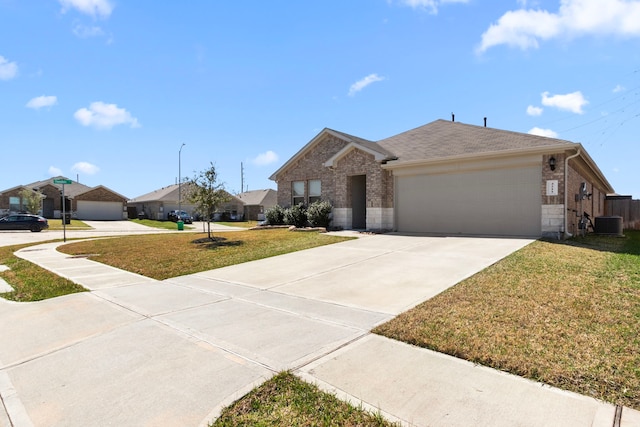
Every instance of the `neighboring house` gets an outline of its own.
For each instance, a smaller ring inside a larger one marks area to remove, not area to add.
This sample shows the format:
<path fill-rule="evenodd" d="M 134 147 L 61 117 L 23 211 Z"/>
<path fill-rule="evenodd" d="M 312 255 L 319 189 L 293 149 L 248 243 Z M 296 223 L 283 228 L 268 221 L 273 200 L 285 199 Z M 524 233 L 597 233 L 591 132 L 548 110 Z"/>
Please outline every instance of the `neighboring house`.
<path fill-rule="evenodd" d="M 189 203 L 186 196 L 189 189 L 189 184 L 185 183 L 180 185 L 176 184 L 170 185 L 130 200 L 128 202 L 130 218 L 137 218 L 139 214 L 147 218 L 157 220 L 167 220 L 168 213 L 173 210 L 179 210 L 179 208 L 193 216 L 195 213 L 196 204 Z"/>
<path fill-rule="evenodd" d="M 520 236 L 560 235 L 564 233 L 577 233 L 582 226 L 581 219 L 583 211 L 593 217 L 604 215 L 604 198 L 614 190 L 581 144 L 562 140 L 441 120 L 378 141 L 371 141 L 325 128 L 270 177 L 278 186 L 278 204 L 285 207 L 301 202 L 307 204 L 320 199 L 327 200 L 333 204 L 333 225 L 349 229 L 395 230 L 400 232 Z"/>
<path fill-rule="evenodd" d="M 265 189 L 261 190 L 254 190 L 241 193 L 237 196 L 244 204 L 245 220 L 259 220 L 261 221 L 265 219 L 264 215 L 265 211 L 271 208 L 277 204 L 277 192 L 272 189 Z"/>
<path fill-rule="evenodd" d="M 215 212 L 214 220 L 231 221 L 241 220 L 245 219 L 245 209 L 244 202 L 237 197 L 229 193 L 227 193 L 228 200 L 221 205 Z"/>
<path fill-rule="evenodd" d="M 65 211 L 69 213 L 75 218 L 89 220 L 121 220 L 126 217 L 126 204 L 127 198 L 102 185 L 91 187 L 74 181 L 64 185 Z M 3 213 L 16 212 L 24 210 L 24 203 L 20 196 L 21 190 L 26 189 L 39 193 L 42 199 L 41 214 L 47 218 L 61 218 L 63 209 L 62 200 L 62 184 L 55 184 L 53 180 L 68 179 L 64 177 L 55 177 L 45 180 L 36 182 L 26 185 L 20 185 L 0 192 L 0 209 Z"/>
<path fill-rule="evenodd" d="M 157 220 L 167 220 L 169 211 L 182 209 L 194 217 L 198 217 L 196 210 L 197 205 L 192 203 L 188 199 L 188 195 L 190 184 L 185 183 L 180 186 L 176 184 L 168 186 L 130 200 L 128 201 L 129 211 L 129 218 L 136 218 L 140 213 L 146 218 Z M 215 219 L 236 220 L 242 220 L 244 213 L 244 203 L 236 197 L 227 193 L 229 200 L 217 209 Z"/>

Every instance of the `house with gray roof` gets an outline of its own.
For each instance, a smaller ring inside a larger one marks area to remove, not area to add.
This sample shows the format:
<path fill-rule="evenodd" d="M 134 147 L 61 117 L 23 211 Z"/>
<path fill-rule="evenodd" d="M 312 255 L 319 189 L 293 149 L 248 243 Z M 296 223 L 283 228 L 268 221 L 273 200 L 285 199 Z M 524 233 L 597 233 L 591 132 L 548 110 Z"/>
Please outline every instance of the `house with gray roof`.
<path fill-rule="evenodd" d="M 272 189 L 263 189 L 259 190 L 253 190 L 244 192 L 237 195 L 237 198 L 241 200 L 244 204 L 244 214 L 246 220 L 257 220 L 261 221 L 265 219 L 264 215 L 265 211 L 271 208 L 277 204 L 277 192 Z"/>
<path fill-rule="evenodd" d="M 73 218 L 88 220 L 121 220 L 126 218 L 126 197 L 102 185 L 91 187 L 62 176 L 58 176 L 24 185 L 19 185 L 0 192 L 0 213 L 18 212 L 24 210 L 24 202 L 21 196 L 21 191 L 26 190 L 38 193 L 42 199 L 40 214 L 49 219 L 60 218 L 63 211 L 70 213 Z M 63 198 L 63 185 L 54 181 L 66 180 L 71 184 L 64 184 L 64 202 Z"/>
<path fill-rule="evenodd" d="M 559 236 L 578 233 L 585 226 L 583 212 L 592 217 L 604 215 L 605 196 L 615 191 L 581 143 L 442 120 L 437 120 L 423 126 L 377 141 L 372 141 L 326 128 L 310 141 L 270 177 L 278 186 L 278 204 L 283 207 L 327 199 L 333 206 L 333 225 L 347 229 L 388 230 L 410 233 L 429 233 L 539 237 L 543 235 Z"/>
<path fill-rule="evenodd" d="M 160 188 L 151 192 L 135 198 L 128 201 L 129 211 L 129 218 L 136 218 L 140 213 L 146 218 L 157 220 L 167 220 L 169 211 L 180 209 L 195 217 L 198 216 L 196 210 L 197 206 L 189 201 L 188 196 L 191 184 L 187 183 L 181 185 L 175 184 Z M 217 211 L 215 216 L 216 220 L 241 220 L 244 215 L 244 202 L 237 197 L 227 193 L 228 200 L 218 207 Z"/>

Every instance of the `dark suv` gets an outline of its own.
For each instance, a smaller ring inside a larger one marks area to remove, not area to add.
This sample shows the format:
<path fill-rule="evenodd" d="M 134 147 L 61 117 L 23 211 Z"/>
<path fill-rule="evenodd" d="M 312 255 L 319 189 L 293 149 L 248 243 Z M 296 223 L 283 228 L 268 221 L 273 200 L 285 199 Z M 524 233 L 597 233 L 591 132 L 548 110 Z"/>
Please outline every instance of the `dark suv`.
<path fill-rule="evenodd" d="M 29 230 L 33 232 L 39 232 L 45 229 L 49 228 L 48 221 L 43 217 L 37 215 L 27 214 L 13 214 L 0 219 L 0 230 Z"/>
<path fill-rule="evenodd" d="M 188 224 L 192 224 L 193 220 L 193 218 L 188 213 L 184 211 L 173 210 L 168 213 L 168 219 L 171 221 L 176 222 L 179 220 L 183 221 L 183 223 Z"/>

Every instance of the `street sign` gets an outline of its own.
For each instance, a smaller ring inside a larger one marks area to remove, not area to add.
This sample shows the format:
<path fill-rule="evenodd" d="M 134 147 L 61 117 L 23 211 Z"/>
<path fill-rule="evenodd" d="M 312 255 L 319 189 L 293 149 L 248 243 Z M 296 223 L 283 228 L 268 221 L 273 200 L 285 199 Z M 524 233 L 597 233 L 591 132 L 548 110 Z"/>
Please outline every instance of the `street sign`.
<path fill-rule="evenodd" d="M 54 184 L 72 184 L 73 181 L 69 179 L 54 179 Z"/>

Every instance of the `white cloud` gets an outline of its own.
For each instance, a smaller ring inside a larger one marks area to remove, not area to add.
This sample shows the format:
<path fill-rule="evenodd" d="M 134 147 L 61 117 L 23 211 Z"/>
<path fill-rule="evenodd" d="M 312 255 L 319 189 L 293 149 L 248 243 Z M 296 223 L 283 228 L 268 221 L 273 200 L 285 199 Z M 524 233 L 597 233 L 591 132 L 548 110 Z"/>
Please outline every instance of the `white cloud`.
<path fill-rule="evenodd" d="M 17 75 L 18 71 L 18 65 L 14 62 L 10 62 L 2 56 L 0 56 L 0 80 L 9 80 L 13 78 Z"/>
<path fill-rule="evenodd" d="M 62 7 L 63 14 L 70 9 L 74 9 L 84 14 L 89 15 L 95 18 L 97 16 L 105 18 L 109 17 L 113 10 L 114 6 L 110 0 L 58 0 Z"/>
<path fill-rule="evenodd" d="M 400 4 L 411 7 L 415 9 L 427 9 L 430 13 L 437 14 L 439 6 L 444 4 L 451 3 L 468 3 L 469 0 L 399 0 Z"/>
<path fill-rule="evenodd" d="M 558 109 L 572 112 L 578 114 L 583 114 L 582 107 L 589 103 L 587 101 L 579 90 L 575 92 L 563 95 L 557 95 L 549 96 L 548 92 L 542 93 L 542 104 L 546 106 L 558 108 Z"/>
<path fill-rule="evenodd" d="M 43 96 L 45 95 L 33 98 L 26 104 L 26 107 L 34 109 L 39 109 L 45 107 L 50 107 L 57 104 L 57 96 Z"/>
<path fill-rule="evenodd" d="M 536 127 L 535 127 L 528 131 L 529 134 L 534 135 L 552 138 L 557 138 L 558 134 L 554 131 L 550 129 L 544 129 Z"/>
<path fill-rule="evenodd" d="M 89 26 L 78 24 L 73 27 L 73 32 L 77 37 L 82 38 L 86 38 L 104 36 L 105 34 L 101 27 L 95 26 Z"/>
<path fill-rule="evenodd" d="M 100 169 L 97 166 L 87 162 L 77 162 L 71 167 L 72 171 L 89 175 L 93 175 L 97 173 Z"/>
<path fill-rule="evenodd" d="M 260 154 L 259 155 L 250 161 L 255 164 L 261 166 L 268 165 L 277 162 L 279 159 L 278 155 L 274 152 L 270 150 Z"/>
<path fill-rule="evenodd" d="M 113 126 L 125 124 L 129 124 L 133 129 L 141 126 L 136 118 L 133 117 L 129 112 L 122 108 L 118 108 L 116 104 L 106 104 L 102 102 L 94 102 L 90 104 L 89 109 L 85 108 L 81 108 L 75 112 L 74 117 L 84 126 L 92 126 L 98 129 L 111 129 Z"/>
<path fill-rule="evenodd" d="M 561 0 L 558 12 L 554 13 L 545 10 L 521 9 L 507 12 L 486 30 L 482 35 L 481 42 L 477 49 L 477 53 L 482 53 L 492 47 L 504 44 L 524 50 L 531 48 L 539 48 L 539 41 L 562 37 L 570 38 L 586 35 L 613 35 L 627 37 L 635 37 L 640 36 L 640 1 L 634 0 L 609 0 L 605 2 L 601 0 Z"/>
<path fill-rule="evenodd" d="M 371 74 L 367 76 L 351 85 L 348 94 L 349 96 L 353 96 L 360 91 L 369 85 L 375 82 L 381 81 L 385 79 L 384 77 L 381 77 L 376 74 Z"/>
<path fill-rule="evenodd" d="M 56 167 L 52 166 L 50 166 L 48 170 L 49 175 L 52 176 L 61 176 L 62 174 L 62 170 Z"/>
<path fill-rule="evenodd" d="M 626 90 L 626 88 L 618 84 L 613 90 L 613 93 L 618 93 Z"/>
<path fill-rule="evenodd" d="M 527 114 L 531 116 L 540 116 L 543 112 L 543 108 L 530 105 L 527 108 Z"/>

